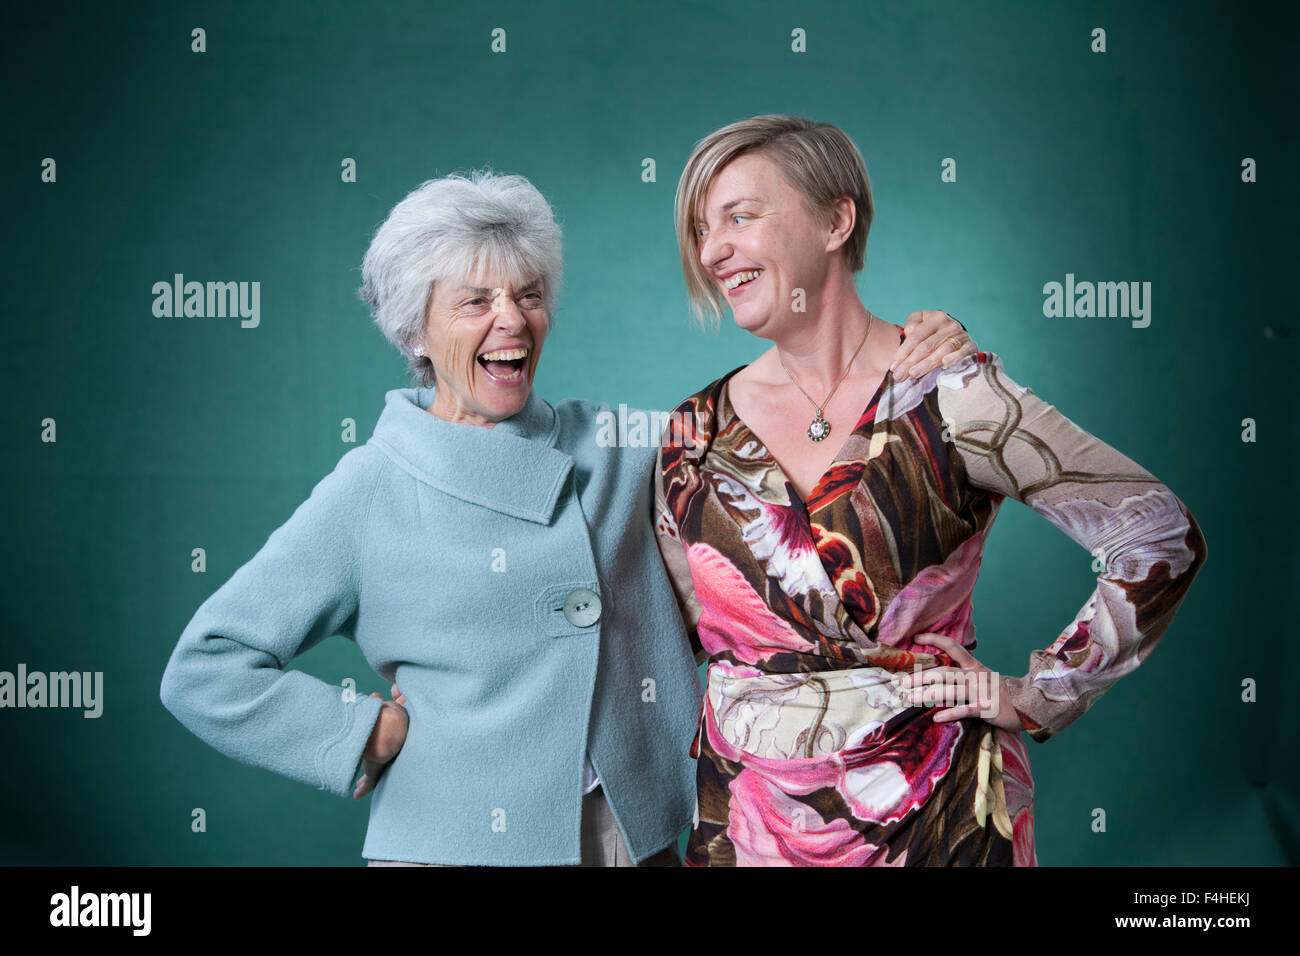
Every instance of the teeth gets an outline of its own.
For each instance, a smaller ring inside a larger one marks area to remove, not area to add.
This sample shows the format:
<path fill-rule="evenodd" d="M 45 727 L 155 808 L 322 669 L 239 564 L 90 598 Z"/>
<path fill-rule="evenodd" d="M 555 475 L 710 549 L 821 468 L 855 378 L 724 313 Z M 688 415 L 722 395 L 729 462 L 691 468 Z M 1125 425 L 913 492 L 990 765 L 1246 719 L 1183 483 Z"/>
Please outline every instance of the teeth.
<path fill-rule="evenodd" d="M 733 289 L 742 283 L 758 276 L 762 270 L 752 270 L 752 271 L 737 273 L 725 280 L 724 286 L 728 290 Z"/>
<path fill-rule="evenodd" d="M 479 357 L 486 361 L 506 361 L 526 358 L 528 354 L 528 349 L 517 348 L 513 349 L 499 350 L 483 354 Z"/>

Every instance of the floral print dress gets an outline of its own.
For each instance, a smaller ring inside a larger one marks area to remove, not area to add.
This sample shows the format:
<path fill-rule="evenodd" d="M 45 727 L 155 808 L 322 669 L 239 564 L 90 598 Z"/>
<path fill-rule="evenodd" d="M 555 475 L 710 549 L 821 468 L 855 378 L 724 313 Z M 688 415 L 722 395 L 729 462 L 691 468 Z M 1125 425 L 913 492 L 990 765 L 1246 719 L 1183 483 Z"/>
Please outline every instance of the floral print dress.
<path fill-rule="evenodd" d="M 727 384 L 736 369 L 685 400 L 668 420 L 657 470 L 655 528 L 699 657 L 707 653 L 707 680 L 696 741 L 698 807 L 684 862 L 690 866 L 819 865 L 1035 865 L 1032 776 L 1023 736 L 975 718 L 934 722 L 938 707 L 903 701 L 894 684 L 900 673 L 954 663 L 941 649 L 915 640 L 923 632 L 943 634 L 974 651 L 971 599 L 987 534 L 1005 496 L 1024 502 L 1097 557 L 1102 568 L 1093 594 L 1050 646 L 1032 652 L 1026 676 L 999 680 L 1030 737 L 1042 743 L 1080 716 L 1113 682 L 1142 663 L 1165 632 L 1206 552 L 1199 528 L 1183 504 L 1159 480 L 1011 380 L 996 355 L 982 353 L 913 381 L 885 377 L 831 466 L 804 502 L 729 402 Z"/>

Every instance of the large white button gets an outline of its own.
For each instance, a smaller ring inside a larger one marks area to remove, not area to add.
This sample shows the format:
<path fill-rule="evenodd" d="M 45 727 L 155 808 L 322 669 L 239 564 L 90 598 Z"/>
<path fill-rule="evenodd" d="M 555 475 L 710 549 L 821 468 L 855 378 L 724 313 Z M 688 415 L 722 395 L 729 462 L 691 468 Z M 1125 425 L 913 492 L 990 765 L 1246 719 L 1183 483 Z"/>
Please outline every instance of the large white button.
<path fill-rule="evenodd" d="M 567 595 L 563 607 L 563 612 L 566 619 L 571 625 L 583 628 L 590 627 L 599 619 L 601 611 L 601 604 L 598 594 L 588 589 L 580 588 L 574 590 Z"/>

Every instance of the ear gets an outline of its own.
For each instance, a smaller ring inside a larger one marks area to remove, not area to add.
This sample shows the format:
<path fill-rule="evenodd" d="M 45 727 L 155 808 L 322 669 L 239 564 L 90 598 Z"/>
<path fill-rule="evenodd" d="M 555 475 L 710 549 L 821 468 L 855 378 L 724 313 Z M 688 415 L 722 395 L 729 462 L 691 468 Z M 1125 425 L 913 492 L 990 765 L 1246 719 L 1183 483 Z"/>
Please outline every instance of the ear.
<path fill-rule="evenodd" d="M 831 252 L 840 248 L 851 236 L 856 223 L 856 206 L 851 196 L 841 196 L 836 198 L 829 217 L 828 228 L 828 236 L 825 252 Z"/>

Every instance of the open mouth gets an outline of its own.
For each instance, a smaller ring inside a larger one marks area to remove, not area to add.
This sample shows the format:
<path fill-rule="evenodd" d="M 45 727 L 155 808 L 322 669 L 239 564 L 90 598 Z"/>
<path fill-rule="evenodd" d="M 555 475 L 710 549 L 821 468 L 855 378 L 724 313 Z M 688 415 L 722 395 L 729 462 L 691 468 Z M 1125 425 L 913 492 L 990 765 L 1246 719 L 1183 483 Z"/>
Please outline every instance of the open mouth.
<path fill-rule="evenodd" d="M 490 379 L 503 384 L 515 383 L 522 380 L 524 367 L 530 351 L 525 348 L 493 350 L 476 356 L 478 362 Z"/>
<path fill-rule="evenodd" d="M 749 286 L 760 276 L 763 270 L 759 269 L 736 273 L 724 280 L 724 288 L 729 296 L 735 295 Z"/>

